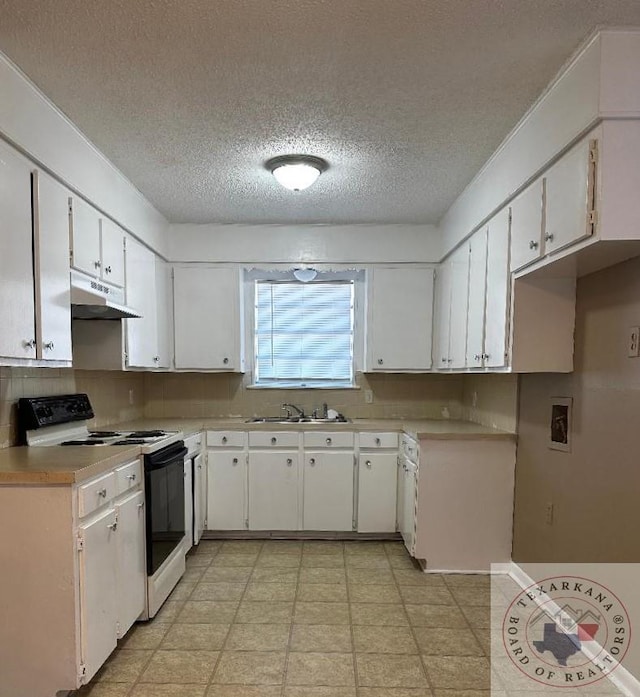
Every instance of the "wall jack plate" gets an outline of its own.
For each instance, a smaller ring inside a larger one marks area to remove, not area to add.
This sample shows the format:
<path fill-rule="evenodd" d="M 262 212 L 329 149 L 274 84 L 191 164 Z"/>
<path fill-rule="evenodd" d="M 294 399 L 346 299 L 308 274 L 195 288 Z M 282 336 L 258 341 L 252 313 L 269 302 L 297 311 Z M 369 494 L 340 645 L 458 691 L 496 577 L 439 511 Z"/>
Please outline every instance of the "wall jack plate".
<path fill-rule="evenodd" d="M 640 356 L 640 327 L 635 326 L 628 329 L 627 340 L 627 353 L 628 357 L 636 357 Z"/>

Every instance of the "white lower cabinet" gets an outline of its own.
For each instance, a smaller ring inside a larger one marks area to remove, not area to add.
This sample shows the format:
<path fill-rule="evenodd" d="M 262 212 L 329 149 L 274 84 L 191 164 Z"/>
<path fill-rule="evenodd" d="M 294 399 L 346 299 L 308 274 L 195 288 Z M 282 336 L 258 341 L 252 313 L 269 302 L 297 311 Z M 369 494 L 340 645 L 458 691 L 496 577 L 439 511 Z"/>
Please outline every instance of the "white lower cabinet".
<path fill-rule="evenodd" d="M 353 452 L 305 451 L 304 468 L 303 529 L 313 531 L 353 531 L 353 505 L 354 459 Z"/>
<path fill-rule="evenodd" d="M 199 453 L 194 459 L 193 478 L 193 543 L 198 544 L 206 526 L 207 506 L 207 473 L 205 465 L 205 457 L 203 453 Z"/>
<path fill-rule="evenodd" d="M 250 451 L 248 461 L 248 521 L 250 530 L 299 530 L 298 518 L 299 510 L 298 502 L 299 494 L 299 455 L 297 451 Z"/>
<path fill-rule="evenodd" d="M 397 475 L 397 450 L 389 452 L 361 452 L 359 457 L 358 476 L 358 502 L 357 531 L 361 533 L 370 532 L 396 532 L 396 497 Z"/>
<path fill-rule="evenodd" d="M 417 466 L 409 460 L 406 460 L 402 466 L 402 487 L 399 493 L 401 500 L 401 515 L 398 516 L 398 526 L 405 545 L 410 554 L 413 554 L 415 542 L 415 518 L 416 486 Z"/>
<path fill-rule="evenodd" d="M 81 659 L 86 679 L 90 679 L 98 670 L 115 648 L 117 641 L 118 594 L 117 589 L 117 574 L 118 554 L 116 537 L 117 533 L 116 509 L 108 508 L 92 520 L 79 526 L 78 535 L 81 546 L 79 558 L 80 618 Z"/>
<path fill-rule="evenodd" d="M 246 528 L 246 490 L 247 484 L 246 453 L 242 450 L 208 450 L 207 482 L 207 530 L 241 530 Z"/>
<path fill-rule="evenodd" d="M 118 638 L 123 637 L 143 611 L 145 606 L 146 580 L 145 528 L 144 491 L 138 490 L 116 504 L 117 526 L 116 542 L 117 560 L 117 618 Z"/>
<path fill-rule="evenodd" d="M 187 456 L 184 462 L 184 500 L 185 522 L 185 540 L 184 545 L 185 555 L 193 547 L 193 510 L 194 506 L 192 462 L 191 458 Z"/>

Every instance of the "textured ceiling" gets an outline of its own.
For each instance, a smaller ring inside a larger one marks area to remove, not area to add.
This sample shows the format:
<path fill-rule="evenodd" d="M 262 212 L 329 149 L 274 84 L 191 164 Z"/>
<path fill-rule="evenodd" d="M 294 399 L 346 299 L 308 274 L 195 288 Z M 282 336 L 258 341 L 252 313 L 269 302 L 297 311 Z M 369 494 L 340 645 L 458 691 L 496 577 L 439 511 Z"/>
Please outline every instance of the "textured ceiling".
<path fill-rule="evenodd" d="M 629 0 L 0 0 L 0 47 L 172 222 L 319 223 L 432 223 L 437 221 L 578 45 L 599 24 L 640 24 L 640 1 Z M 294 194 L 284 191 L 262 167 L 271 156 L 305 151 L 326 158 L 331 167 L 309 191 Z"/>

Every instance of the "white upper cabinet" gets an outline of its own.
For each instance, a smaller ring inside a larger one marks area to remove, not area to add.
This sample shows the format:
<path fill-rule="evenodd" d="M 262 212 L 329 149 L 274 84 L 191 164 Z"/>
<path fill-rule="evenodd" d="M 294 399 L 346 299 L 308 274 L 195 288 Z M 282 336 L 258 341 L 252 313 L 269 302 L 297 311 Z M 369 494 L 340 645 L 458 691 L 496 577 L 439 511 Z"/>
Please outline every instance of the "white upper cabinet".
<path fill-rule="evenodd" d="M 44 172 L 34 171 L 32 184 L 33 190 L 33 213 L 36 325 L 37 359 L 71 362 L 72 358 L 70 300 L 70 286 L 68 240 L 68 191 Z"/>
<path fill-rule="evenodd" d="M 125 235 L 124 230 L 110 220 L 105 218 L 100 218 L 101 269 L 101 277 L 102 279 L 120 287 L 124 286 L 125 280 L 125 269 L 124 246 Z"/>
<path fill-rule="evenodd" d="M 436 289 L 436 310 L 435 321 L 436 349 L 434 365 L 440 369 L 457 369 L 465 367 L 466 347 L 467 313 L 469 278 L 469 245 L 465 244 L 460 247 L 443 262 L 438 269 Z"/>
<path fill-rule="evenodd" d="M 157 256 L 155 257 L 156 283 L 157 343 L 157 354 L 158 359 L 155 363 L 157 368 L 171 368 L 171 344 L 173 320 L 172 305 L 171 266 Z"/>
<path fill-rule="evenodd" d="M 509 258 L 511 214 L 509 208 L 505 208 L 493 217 L 488 226 L 486 265 L 486 285 L 484 353 L 483 361 L 484 367 L 493 368 L 503 367 L 507 364 L 509 326 L 510 288 Z"/>
<path fill-rule="evenodd" d="M 156 281 L 156 262 L 154 253 L 132 238 L 128 238 L 126 244 L 126 299 L 129 306 L 141 313 L 141 318 L 126 320 L 126 363 L 128 367 L 155 367 L 159 363 L 158 348 Z"/>
<path fill-rule="evenodd" d="M 366 357 L 367 371 L 399 372 L 408 371 L 422 371 L 431 369 L 433 296 L 434 278 L 433 269 L 424 267 L 375 267 L 368 272 L 368 304 L 366 341 L 367 345 Z"/>
<path fill-rule="evenodd" d="M 240 270 L 236 267 L 217 267 L 194 265 L 176 265 L 174 269 L 174 307 L 175 365 L 176 369 L 243 372 L 244 368 L 241 322 L 240 318 L 241 296 Z"/>
<path fill-rule="evenodd" d="M 467 334 L 467 341 L 466 358 L 468 367 L 482 367 L 484 358 L 485 324 L 485 312 L 487 273 L 487 246 L 488 228 L 484 227 L 477 231 L 470 240 L 470 253 Z"/>
<path fill-rule="evenodd" d="M 549 254 L 591 235 L 594 229 L 597 152 L 597 140 L 586 139 L 578 144 L 549 169 L 546 175 L 544 253 Z"/>
<path fill-rule="evenodd" d="M 71 265 L 77 269 L 98 278 L 101 276 L 100 221 L 100 215 L 98 211 L 79 197 L 75 196 L 69 198 L 69 221 L 71 252 Z"/>
<path fill-rule="evenodd" d="M 512 212 L 511 245 L 511 270 L 515 271 L 542 256 L 544 246 L 543 231 L 544 180 L 540 178 L 523 191 L 511 204 Z"/>
<path fill-rule="evenodd" d="M 34 309 L 34 285 L 32 248 L 31 173 L 28 161 L 12 149 L 0 142 L 0 238 L 2 249 L 0 256 L 0 277 L 2 281 L 2 292 L 0 296 L 0 358 L 36 359 L 36 335 Z"/>

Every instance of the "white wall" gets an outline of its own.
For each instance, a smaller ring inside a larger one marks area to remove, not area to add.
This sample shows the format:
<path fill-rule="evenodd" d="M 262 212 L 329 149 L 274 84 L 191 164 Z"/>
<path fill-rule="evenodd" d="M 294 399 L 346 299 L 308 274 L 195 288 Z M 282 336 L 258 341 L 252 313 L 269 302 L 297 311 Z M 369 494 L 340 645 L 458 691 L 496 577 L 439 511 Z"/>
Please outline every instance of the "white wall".
<path fill-rule="evenodd" d="M 297 225 L 205 225 L 182 224 L 168 226 L 168 259 L 175 262 L 186 261 L 257 263 L 371 263 L 438 262 L 442 255 L 441 240 L 435 227 L 430 225 Z"/>
<path fill-rule="evenodd" d="M 82 196 L 160 254 L 164 255 L 167 223 L 163 216 L 151 205 L 131 182 L 122 175 L 48 99 L 0 52 L 0 135 L 20 149 L 40 166 L 48 170 L 64 184 Z"/>

